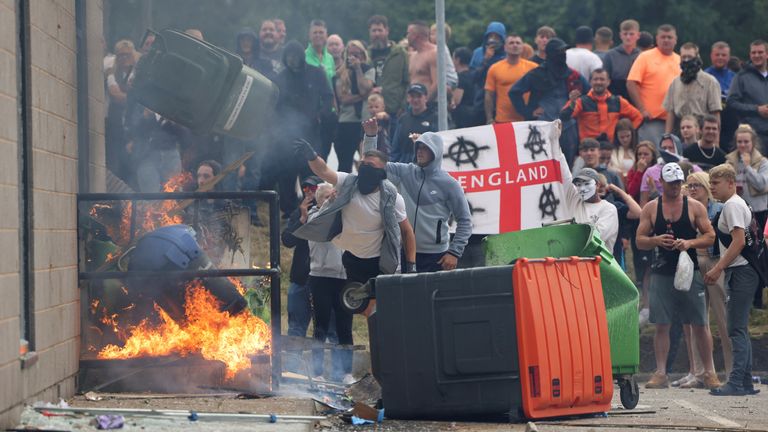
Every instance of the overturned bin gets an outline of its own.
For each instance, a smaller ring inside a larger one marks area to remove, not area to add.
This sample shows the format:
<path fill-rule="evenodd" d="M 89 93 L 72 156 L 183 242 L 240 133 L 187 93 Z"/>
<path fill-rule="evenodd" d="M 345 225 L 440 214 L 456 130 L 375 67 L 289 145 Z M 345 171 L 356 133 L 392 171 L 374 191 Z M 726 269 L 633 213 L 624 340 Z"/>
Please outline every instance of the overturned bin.
<path fill-rule="evenodd" d="M 158 32 L 149 52 L 141 58 L 137 65 L 132 91 L 139 103 L 166 118 L 191 129 L 196 134 L 216 132 L 242 139 L 252 139 L 268 126 L 278 95 L 277 86 L 258 72 L 244 65 L 240 57 L 226 50 L 173 29 L 168 29 Z"/>
<path fill-rule="evenodd" d="M 388 418 L 516 421 L 549 417 L 598 413 L 610 410 L 613 389 L 610 383 L 612 371 L 605 310 L 602 299 L 598 258 L 520 260 L 511 265 L 416 274 L 378 276 L 375 281 L 376 311 L 368 317 L 372 372 L 382 388 L 382 401 Z"/>
<path fill-rule="evenodd" d="M 639 297 L 637 289 L 602 241 L 592 226 L 583 224 L 558 225 L 488 236 L 485 241 L 486 265 L 503 265 L 512 263 L 521 258 L 567 257 L 571 256 L 590 257 L 598 256 L 602 258 L 600 265 L 604 301 L 607 315 L 614 377 L 620 386 L 622 404 L 628 408 L 634 408 L 638 401 L 637 385 L 632 375 L 637 373 L 639 365 L 639 338 L 638 307 Z"/>

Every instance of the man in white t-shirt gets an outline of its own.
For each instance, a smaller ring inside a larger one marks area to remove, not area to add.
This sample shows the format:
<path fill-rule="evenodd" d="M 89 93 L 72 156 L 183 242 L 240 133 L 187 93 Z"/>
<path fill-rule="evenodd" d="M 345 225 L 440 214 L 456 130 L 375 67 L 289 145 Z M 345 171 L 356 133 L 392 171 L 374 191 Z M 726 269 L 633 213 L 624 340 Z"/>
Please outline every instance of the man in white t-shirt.
<path fill-rule="evenodd" d="M 592 52 L 593 42 L 593 33 L 592 28 L 585 26 L 580 26 L 575 31 L 574 46 L 566 51 L 566 62 L 569 67 L 579 72 L 584 78 L 590 79 L 593 71 L 603 67 L 603 63 L 599 56 Z"/>
<path fill-rule="evenodd" d="M 416 252 L 414 232 L 407 218 L 404 199 L 397 191 L 394 185 L 387 180 L 385 167 L 388 160 L 386 154 L 373 149 L 365 152 L 357 174 L 337 172 L 329 168 L 323 159 L 317 155 L 310 144 L 300 139 L 295 145 L 296 153 L 307 160 L 312 171 L 322 179 L 335 186 L 336 198 L 321 209 L 317 217 L 293 232 L 297 237 L 315 241 L 332 241 L 334 245 L 345 251 L 342 257 L 348 280 L 363 283 L 380 274 L 390 274 L 396 272 L 401 248 L 405 250 L 405 261 L 401 267 L 403 273 L 416 272 L 415 259 Z"/>
<path fill-rule="evenodd" d="M 752 351 L 750 337 L 748 330 L 749 315 L 754 295 L 760 281 L 758 273 L 742 254 L 746 243 L 745 233 L 751 223 L 752 213 L 746 203 L 736 192 L 736 173 L 733 167 L 727 163 L 714 167 L 710 172 L 710 185 L 713 197 L 724 203 L 716 227 L 718 243 L 720 250 L 720 260 L 705 276 L 705 283 L 714 283 L 724 271 L 727 296 L 727 320 L 728 334 L 733 346 L 733 367 L 727 382 L 722 387 L 709 391 L 713 396 L 740 396 L 759 393 L 752 384 Z"/>
<path fill-rule="evenodd" d="M 597 192 L 597 187 L 599 180 L 599 174 L 593 168 L 584 168 L 580 170 L 571 183 L 571 175 L 566 166 L 562 170 L 567 212 L 572 215 L 577 223 L 589 224 L 595 227 L 608 250 L 612 252 L 618 235 L 619 224 L 618 215 L 616 207 L 608 201 L 602 200 Z M 565 162 L 561 161 L 561 168 Z"/>

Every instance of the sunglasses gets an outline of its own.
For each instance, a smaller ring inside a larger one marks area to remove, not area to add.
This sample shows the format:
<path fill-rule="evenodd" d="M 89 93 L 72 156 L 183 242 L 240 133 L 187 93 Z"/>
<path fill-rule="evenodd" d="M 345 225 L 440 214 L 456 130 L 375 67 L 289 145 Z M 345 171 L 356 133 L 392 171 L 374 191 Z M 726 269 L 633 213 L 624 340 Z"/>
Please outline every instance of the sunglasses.
<path fill-rule="evenodd" d="M 308 192 L 316 192 L 316 191 L 318 188 L 318 186 L 314 185 L 304 185 L 302 188 L 302 189 L 305 193 Z"/>

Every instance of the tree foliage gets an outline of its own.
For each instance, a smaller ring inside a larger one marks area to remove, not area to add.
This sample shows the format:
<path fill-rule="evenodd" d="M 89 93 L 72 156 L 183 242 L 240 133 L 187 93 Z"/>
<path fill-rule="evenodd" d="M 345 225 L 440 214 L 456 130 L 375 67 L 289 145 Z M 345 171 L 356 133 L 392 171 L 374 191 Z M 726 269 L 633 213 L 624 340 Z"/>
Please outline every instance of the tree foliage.
<path fill-rule="evenodd" d="M 642 29 L 652 32 L 662 23 L 671 23 L 677 27 L 680 44 L 689 41 L 697 42 L 705 56 L 713 41 L 724 40 L 732 44 L 732 54 L 746 59 L 749 41 L 766 37 L 765 23 L 768 18 L 768 0 L 676 0 L 637 0 L 629 2 L 618 2 L 610 0 L 446 0 L 446 20 L 453 28 L 451 47 L 463 46 L 476 47 L 481 41 L 483 32 L 490 21 L 502 21 L 510 31 L 521 35 L 531 44 L 536 30 L 541 25 L 551 25 L 565 41 L 571 41 L 575 28 L 581 25 L 607 26 L 613 29 L 618 44 L 618 23 L 627 18 L 638 19 Z M 316 18 L 325 20 L 331 33 L 338 33 L 345 39 L 367 39 L 366 19 L 372 14 L 383 14 L 389 17 L 392 40 L 404 37 L 408 22 L 415 19 L 434 22 L 434 3 L 430 0 L 387 0 L 383 1 L 355 0 L 106 0 L 106 38 L 110 45 L 120 38 L 127 37 L 137 42 L 147 25 L 157 29 L 173 27 L 182 29 L 192 27 L 201 29 L 210 42 L 228 48 L 233 48 L 234 36 L 240 28 L 248 26 L 257 29 L 262 20 L 272 17 L 281 17 L 287 22 L 288 36 L 303 43 L 307 42 L 307 27 L 310 20 Z"/>

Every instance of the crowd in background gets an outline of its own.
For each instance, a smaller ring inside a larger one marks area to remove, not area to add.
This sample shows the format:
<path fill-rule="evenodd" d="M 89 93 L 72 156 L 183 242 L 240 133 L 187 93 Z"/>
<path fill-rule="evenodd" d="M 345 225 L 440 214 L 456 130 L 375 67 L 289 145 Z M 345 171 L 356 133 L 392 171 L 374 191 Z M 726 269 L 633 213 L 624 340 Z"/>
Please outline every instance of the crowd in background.
<path fill-rule="evenodd" d="M 306 30 L 307 46 L 288 37 L 282 19 L 263 20 L 258 29 L 245 28 L 233 36 L 233 49 L 247 65 L 276 83 L 281 91 L 269 131 L 251 142 L 218 135 L 198 136 L 131 101 L 132 70 L 151 44 L 149 39 L 137 50 L 131 41 L 121 39 L 105 62 L 109 107 L 106 125 L 108 170 L 138 191 L 159 191 L 163 182 L 180 171 L 214 170 L 208 160 L 227 166 L 250 150 L 256 154 L 221 183 L 221 190 L 278 189 L 282 211 L 295 225 L 305 223 L 317 192 L 328 198 L 305 162 L 290 150 L 295 140 L 306 140 L 323 160 L 334 152 L 340 172 L 353 172 L 363 136 L 363 122 L 375 117 L 377 149 L 392 162 L 416 163 L 419 146 L 415 137 L 437 130 L 437 56 L 445 56 L 450 127 L 457 128 L 525 120 L 563 121 L 560 145 L 578 193 L 586 203 L 601 203 L 601 213 L 575 207 L 594 223 L 619 262 L 626 268 L 625 256 L 632 255 L 635 282 L 643 293 L 640 321 L 656 324 L 661 351 L 657 351 L 657 371 L 649 386 L 667 387 L 667 364 L 674 356 L 676 343 L 684 334 L 691 361 L 691 374 L 671 385 L 711 388 L 726 395 L 750 391 L 750 384 L 732 376 L 749 373 L 751 354 L 744 333 L 751 306 L 763 308 L 763 283 L 738 273 L 747 264 L 738 253 L 722 258 L 732 243 L 722 239 L 737 234 L 763 237 L 768 215 L 768 163 L 762 144 L 768 142 L 768 43 L 758 38 L 748 46 L 731 47 L 724 41 L 713 43 L 707 68 L 694 41 L 679 42 L 674 25 L 660 25 L 653 34 L 642 30 L 638 21 L 627 19 L 617 29 L 578 27 L 570 44 L 557 37 L 557 30 L 542 25 L 531 42 L 494 21 L 485 28 L 482 46 L 438 51 L 435 26 L 412 20 L 403 39 L 391 34 L 386 16 L 376 15 L 368 20 L 369 40 L 348 40 L 330 31 L 322 20 L 311 20 Z M 681 251 L 687 251 L 695 264 L 701 291 L 692 288 L 684 295 L 660 290 Z M 297 247 L 291 274 L 294 295 L 308 282 L 312 246 L 298 242 L 290 231 L 284 244 Z M 712 311 L 720 334 L 729 383 L 721 387 L 714 373 L 707 308 Z M 293 311 L 295 335 L 306 333 L 309 305 L 300 305 Z M 737 310 L 733 285 L 754 283 L 754 290 L 740 293 Z M 699 291 L 704 307 L 692 308 Z M 189 28 L 188 35 L 202 39 L 202 32 Z M 345 326 L 343 343 L 352 343 Z M 329 314 L 323 314 L 324 328 L 331 320 Z M 733 56 L 744 52 L 747 61 Z M 732 195 L 723 184 L 733 184 Z"/>

